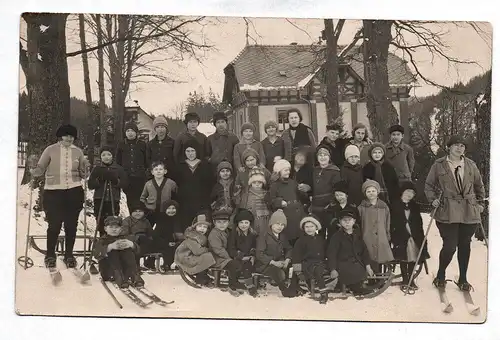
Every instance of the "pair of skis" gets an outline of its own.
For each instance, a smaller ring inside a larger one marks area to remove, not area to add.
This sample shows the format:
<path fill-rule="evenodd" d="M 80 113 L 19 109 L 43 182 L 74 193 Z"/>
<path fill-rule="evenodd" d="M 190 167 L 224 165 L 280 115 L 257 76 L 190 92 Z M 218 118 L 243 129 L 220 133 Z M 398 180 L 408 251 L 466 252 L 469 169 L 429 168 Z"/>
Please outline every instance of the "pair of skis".
<path fill-rule="evenodd" d="M 474 316 L 478 316 L 480 313 L 480 307 L 475 304 L 472 295 L 470 291 L 465 291 L 461 290 L 463 295 L 466 306 L 468 313 Z M 440 299 L 441 307 L 442 312 L 448 314 L 453 312 L 453 305 L 449 300 L 446 293 L 446 289 L 443 287 L 437 287 Z M 457 278 L 454 282 L 458 288 L 458 282 Z"/>
<path fill-rule="evenodd" d="M 164 307 L 170 304 L 174 304 L 174 301 L 165 301 L 144 287 L 138 287 L 120 288 L 117 284 L 113 282 L 113 286 L 118 290 L 122 292 L 127 298 L 133 302 L 138 306 L 142 308 L 146 308 L 153 303 Z M 102 278 L 98 278 L 108 293 L 113 299 L 119 308 L 122 309 L 123 307 L 106 283 Z M 151 301 L 147 302 L 140 298 L 135 292 L 136 291 L 147 297 Z"/>
<path fill-rule="evenodd" d="M 81 284 L 85 284 L 89 282 L 90 280 L 90 274 L 87 272 L 82 273 L 81 271 L 75 268 L 68 268 L 68 269 L 78 280 Z M 49 268 L 49 272 L 51 279 L 53 285 L 59 285 L 62 281 L 62 275 L 58 268 Z"/>

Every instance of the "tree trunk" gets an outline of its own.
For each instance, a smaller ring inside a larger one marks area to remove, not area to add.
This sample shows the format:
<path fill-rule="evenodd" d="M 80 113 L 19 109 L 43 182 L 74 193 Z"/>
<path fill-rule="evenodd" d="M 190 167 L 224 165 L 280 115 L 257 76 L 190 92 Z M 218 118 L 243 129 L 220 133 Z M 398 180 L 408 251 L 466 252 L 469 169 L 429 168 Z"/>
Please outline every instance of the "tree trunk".
<path fill-rule="evenodd" d="M 120 40 L 117 44 L 117 64 L 116 62 L 117 69 L 115 75 L 117 83 L 116 92 L 116 102 L 115 100 L 116 107 L 114 111 L 115 113 L 115 142 L 121 141 L 123 138 L 124 118 L 125 104 L 124 81 L 123 80 L 125 68 L 125 41 L 128 31 L 128 23 L 129 19 L 127 15 L 118 15 L 118 37 Z"/>
<path fill-rule="evenodd" d="M 325 66 L 327 91 L 325 105 L 326 103 L 327 122 L 331 123 L 338 120 L 341 116 L 339 107 L 338 88 L 338 59 L 337 52 L 338 36 L 335 35 L 333 21 L 332 19 L 324 19 L 326 42 L 326 57 Z"/>
<path fill-rule="evenodd" d="M 107 139 L 106 118 L 106 105 L 105 100 L 104 77 L 104 60 L 103 49 L 97 49 L 98 65 L 98 83 L 99 101 L 100 123 L 100 146 L 105 145 Z M 100 14 L 96 14 L 97 36 L 97 44 L 100 45 L 103 43 L 103 35 L 101 22 L 101 18 Z"/>
<path fill-rule="evenodd" d="M 29 134 L 27 150 L 28 155 L 40 155 L 44 148 L 55 141 L 55 134 L 60 124 L 70 124 L 70 91 L 68 79 L 68 70 L 66 58 L 66 40 L 65 33 L 67 14 L 43 14 L 27 13 L 22 16 L 27 23 L 27 58 L 21 58 L 22 63 L 28 63 L 21 68 L 27 71 L 26 78 L 29 106 Z M 29 173 L 26 169 L 22 183 L 27 183 L 29 179 Z"/>
<path fill-rule="evenodd" d="M 389 86 L 387 60 L 388 60 L 389 46 L 391 39 L 391 28 L 394 21 L 380 20 L 363 20 L 363 31 L 364 41 L 363 45 L 364 59 L 364 67 L 365 87 L 368 116 L 371 130 L 374 140 L 382 142 L 388 140 L 388 128 L 399 121 L 398 114 L 392 103 L 392 93 Z"/>
<path fill-rule="evenodd" d="M 89 67 L 88 62 L 88 57 L 86 52 L 81 54 L 82 59 L 84 80 L 84 84 L 86 97 L 87 111 L 88 120 L 87 135 L 87 153 L 89 162 L 92 167 L 94 163 L 94 116 L 92 98 L 90 83 Z M 86 47 L 85 26 L 85 20 L 83 14 L 79 14 L 79 18 L 80 40 L 81 48 L 83 51 Z"/>

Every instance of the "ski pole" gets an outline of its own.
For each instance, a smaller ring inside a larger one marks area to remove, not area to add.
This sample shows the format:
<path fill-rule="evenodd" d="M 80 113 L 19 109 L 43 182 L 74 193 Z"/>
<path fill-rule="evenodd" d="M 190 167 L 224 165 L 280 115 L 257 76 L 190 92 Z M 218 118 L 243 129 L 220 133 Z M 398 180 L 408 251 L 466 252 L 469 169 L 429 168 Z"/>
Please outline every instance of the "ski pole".
<path fill-rule="evenodd" d="M 84 208 L 83 206 L 84 213 L 84 251 L 83 256 L 84 260 L 83 263 L 84 273 L 82 276 L 82 280 L 86 281 L 90 279 L 90 273 L 88 268 L 87 267 L 87 261 L 86 263 L 87 255 L 87 203 L 87 194 L 88 190 L 87 179 L 87 167 L 85 164 L 84 183 Z"/>
<path fill-rule="evenodd" d="M 488 240 L 486 235 L 484 227 L 481 220 L 480 219 L 479 225 L 482 231 L 484 238 L 485 243 L 487 248 L 489 248 Z"/>
<path fill-rule="evenodd" d="M 434 208 L 434 209 L 431 215 L 431 218 L 427 227 L 427 228 L 423 241 L 416 259 L 415 264 L 412 271 L 408 285 L 405 290 L 403 286 L 404 296 L 406 296 L 407 295 L 410 289 L 410 284 L 411 284 L 416 272 L 417 267 L 425 245 L 427 240 L 428 234 L 432 225 L 434 218 L 438 208 L 439 208 L 439 205 Z M 442 196 L 442 192 L 437 199 L 440 201 Z"/>
<path fill-rule="evenodd" d="M 102 200 L 99 208 L 98 215 L 96 221 L 96 227 L 94 233 L 94 234 L 91 245 L 95 244 L 95 243 L 97 239 L 97 235 L 99 227 L 100 219 L 101 219 L 102 213 L 105 197 L 106 190 L 107 184 L 109 182 L 105 181 L 104 188 L 104 196 Z M 90 265 L 92 265 L 91 262 L 92 260 L 91 249 L 89 249 L 90 254 L 89 255 L 88 262 L 89 260 Z"/>
<path fill-rule="evenodd" d="M 105 289 L 112 298 L 113 300 L 117 305 L 120 309 L 123 309 L 123 307 L 111 290 L 109 288 L 105 282 L 102 278 L 101 276 L 100 278 L 99 278 L 101 282 Z"/>
<path fill-rule="evenodd" d="M 24 256 L 19 257 L 18 260 L 19 264 L 23 263 L 24 270 L 25 270 L 33 266 L 33 261 L 32 259 L 28 257 L 29 242 L 30 236 L 30 227 L 31 223 L 32 207 L 32 199 L 34 188 L 34 182 L 32 178 L 30 178 L 30 183 L 29 181 L 30 189 L 29 197 L 28 218 L 28 222 L 26 238 L 25 251 Z"/>

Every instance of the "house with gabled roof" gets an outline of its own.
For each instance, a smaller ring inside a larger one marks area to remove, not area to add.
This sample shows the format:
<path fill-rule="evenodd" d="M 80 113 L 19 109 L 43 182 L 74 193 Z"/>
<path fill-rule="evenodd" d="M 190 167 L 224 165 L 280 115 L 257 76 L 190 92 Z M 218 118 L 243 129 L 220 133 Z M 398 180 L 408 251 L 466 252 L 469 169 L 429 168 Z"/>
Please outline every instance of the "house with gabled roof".
<path fill-rule="evenodd" d="M 223 101 L 230 104 L 233 110 L 228 114 L 229 128 L 239 136 L 242 123 L 249 121 L 259 127 L 260 140 L 265 136 L 264 123 L 270 120 L 278 121 L 281 132 L 288 127 L 286 112 L 293 107 L 301 111 L 303 118 L 303 123 L 311 127 L 319 140 L 324 136 L 327 122 L 325 101 L 326 91 L 324 66 L 325 45 L 247 45 L 224 69 L 225 77 L 223 95 Z M 361 122 L 369 126 L 365 93 L 363 56 L 359 47 L 355 47 L 339 64 L 338 80 L 339 84 L 339 105 L 343 115 L 343 122 L 346 130 L 350 132 L 354 124 Z M 388 61 L 388 69 L 389 83 L 392 90 L 392 102 L 398 113 L 401 125 L 408 127 L 409 114 L 408 109 L 409 92 L 415 84 L 415 78 L 404 60 L 389 52 Z"/>

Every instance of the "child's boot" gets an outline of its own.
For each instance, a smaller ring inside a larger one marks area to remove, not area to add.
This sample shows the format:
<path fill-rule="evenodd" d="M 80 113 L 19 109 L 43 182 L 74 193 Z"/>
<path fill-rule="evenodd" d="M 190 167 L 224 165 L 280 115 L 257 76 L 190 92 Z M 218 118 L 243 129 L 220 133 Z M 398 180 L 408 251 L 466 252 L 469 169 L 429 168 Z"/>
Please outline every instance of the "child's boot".
<path fill-rule="evenodd" d="M 145 284 L 143 279 L 142 278 L 139 274 L 136 274 L 135 277 L 133 277 L 132 283 L 133 287 L 140 288 L 144 287 Z"/>
<path fill-rule="evenodd" d="M 320 295 L 319 302 L 321 304 L 326 304 L 328 301 L 328 293 L 324 292 L 323 291 Z"/>
<path fill-rule="evenodd" d="M 114 281 L 119 288 L 124 289 L 128 288 L 129 287 L 129 283 L 125 280 L 122 274 L 119 270 L 115 270 L 113 275 Z"/>

